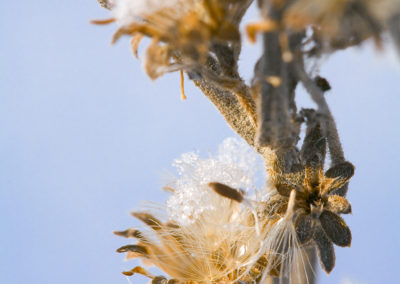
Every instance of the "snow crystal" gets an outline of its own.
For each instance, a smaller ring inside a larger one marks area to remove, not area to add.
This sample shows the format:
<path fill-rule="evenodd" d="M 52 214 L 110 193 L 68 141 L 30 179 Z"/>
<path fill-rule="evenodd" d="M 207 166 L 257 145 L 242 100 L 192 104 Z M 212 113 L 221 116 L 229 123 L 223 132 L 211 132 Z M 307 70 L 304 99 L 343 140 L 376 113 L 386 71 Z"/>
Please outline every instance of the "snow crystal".
<path fill-rule="evenodd" d="M 167 211 L 170 218 L 183 225 L 191 223 L 205 210 L 214 210 L 216 204 L 215 199 L 215 195 L 207 185 L 210 182 L 218 182 L 226 184 L 234 188 L 241 189 L 247 192 L 248 191 L 255 188 L 254 181 L 256 174 L 263 168 L 258 155 L 244 142 L 234 138 L 228 138 L 220 145 L 218 153 L 215 157 L 211 157 L 207 159 L 201 159 L 197 153 L 184 153 L 180 158 L 175 160 L 173 164 L 177 169 L 179 177 L 167 185 L 175 190 L 174 194 L 167 199 Z"/>

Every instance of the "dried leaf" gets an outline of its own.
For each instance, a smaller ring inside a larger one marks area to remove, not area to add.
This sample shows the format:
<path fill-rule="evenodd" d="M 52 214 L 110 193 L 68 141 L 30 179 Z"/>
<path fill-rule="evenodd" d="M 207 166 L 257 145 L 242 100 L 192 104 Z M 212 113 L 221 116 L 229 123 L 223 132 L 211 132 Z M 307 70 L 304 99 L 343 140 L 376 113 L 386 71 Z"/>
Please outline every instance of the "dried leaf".
<path fill-rule="evenodd" d="M 346 246 L 350 246 L 352 237 L 351 232 L 349 228 L 341 217 L 329 211 L 325 210 L 320 214 L 321 225 L 325 232 L 332 242 L 339 246 L 345 247 Z"/>
<path fill-rule="evenodd" d="M 330 273 L 334 267 L 335 265 L 335 255 L 334 248 L 332 243 L 328 238 L 321 227 L 319 226 L 318 225 L 313 236 L 313 238 L 317 246 L 318 257 L 320 262 L 321 267 L 328 273 Z"/>

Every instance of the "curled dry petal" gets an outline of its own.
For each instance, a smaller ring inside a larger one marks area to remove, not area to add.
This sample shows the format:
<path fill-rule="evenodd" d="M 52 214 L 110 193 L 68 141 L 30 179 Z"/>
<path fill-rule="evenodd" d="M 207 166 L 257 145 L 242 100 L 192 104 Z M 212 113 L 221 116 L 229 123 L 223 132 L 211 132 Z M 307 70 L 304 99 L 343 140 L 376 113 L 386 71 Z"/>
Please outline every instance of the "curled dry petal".
<path fill-rule="evenodd" d="M 341 217 L 329 211 L 324 210 L 320 216 L 320 221 L 323 229 L 332 242 L 339 246 L 345 247 L 346 246 L 350 246 L 352 237 L 351 232 L 349 228 Z"/>
<path fill-rule="evenodd" d="M 301 244 L 303 244 L 307 242 L 312 238 L 313 234 L 313 229 L 312 225 L 313 221 L 311 216 L 302 214 L 297 217 L 295 224 L 296 231 L 298 240 Z"/>
<path fill-rule="evenodd" d="M 346 214 L 351 213 L 351 205 L 347 200 L 347 199 L 341 196 L 337 195 L 330 195 L 329 197 L 328 195 L 326 206 L 325 204 L 325 209 L 334 213 L 339 214 Z"/>
<path fill-rule="evenodd" d="M 319 226 L 317 226 L 313 236 L 313 238 L 317 246 L 317 250 L 320 263 L 321 267 L 328 273 L 330 273 L 334 267 L 335 265 L 335 255 L 334 248 L 332 243 L 326 235 L 322 228 Z"/>

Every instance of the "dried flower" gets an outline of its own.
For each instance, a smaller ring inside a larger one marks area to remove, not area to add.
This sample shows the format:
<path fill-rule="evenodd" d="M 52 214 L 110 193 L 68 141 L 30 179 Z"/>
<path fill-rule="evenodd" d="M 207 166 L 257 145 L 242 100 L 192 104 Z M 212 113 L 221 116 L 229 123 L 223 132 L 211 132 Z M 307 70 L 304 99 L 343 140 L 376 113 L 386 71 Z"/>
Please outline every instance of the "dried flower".
<path fill-rule="evenodd" d="M 136 55 L 140 39 L 144 36 L 151 38 L 152 42 L 147 50 L 145 68 L 148 75 L 154 79 L 165 73 L 183 69 L 187 71 L 194 70 L 206 62 L 208 53 L 219 45 L 239 43 L 240 39 L 238 28 L 241 17 L 251 1 L 242 1 L 192 0 L 170 0 L 166 1 L 156 0 L 147 1 L 143 0 L 115 0 L 111 10 L 114 18 L 120 26 L 113 38 L 113 43 L 123 35 L 132 35 L 132 48 Z"/>
<path fill-rule="evenodd" d="M 255 167 L 253 162 L 256 154 L 250 152 L 248 147 L 232 139 L 227 139 L 221 148 L 218 158 L 200 159 L 194 154 L 186 154 L 176 161 L 181 177 L 175 181 L 167 185 L 172 194 L 167 203 L 168 218 L 164 223 L 146 211 L 132 214 L 152 229 L 152 233 L 143 233 L 133 228 L 116 234 L 121 236 L 135 238 L 138 243 L 121 247 L 117 252 L 127 252 L 127 258 L 138 257 L 148 263 L 155 265 L 166 273 L 176 283 L 231 283 L 239 280 L 245 283 L 260 281 L 269 275 L 290 277 L 293 268 L 300 270 L 308 264 L 307 257 L 297 239 L 294 221 L 296 192 L 292 192 L 286 203 L 286 210 L 282 214 L 269 210 L 270 200 L 267 193 L 270 189 L 264 188 L 255 192 L 253 196 L 249 197 L 249 188 L 254 188 L 252 181 Z M 141 273 L 153 279 L 153 283 L 167 283 L 166 278 L 158 278 L 139 266 L 124 274 Z M 301 267 L 293 266 L 300 263 Z M 157 282 L 161 279 L 166 282 Z"/>

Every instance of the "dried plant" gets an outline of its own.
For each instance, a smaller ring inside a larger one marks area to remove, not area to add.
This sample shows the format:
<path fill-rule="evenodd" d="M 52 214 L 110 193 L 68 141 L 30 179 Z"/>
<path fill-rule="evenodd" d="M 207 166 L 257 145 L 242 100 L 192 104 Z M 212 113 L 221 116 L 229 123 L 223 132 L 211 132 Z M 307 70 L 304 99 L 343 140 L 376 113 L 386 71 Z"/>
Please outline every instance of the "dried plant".
<path fill-rule="evenodd" d="M 253 42 L 262 34 L 263 53 L 254 68 L 254 76 L 249 86 L 238 74 L 238 60 L 243 39 L 238 27 L 252 0 L 98 0 L 102 6 L 111 10 L 112 18 L 93 22 L 97 24 L 107 24 L 115 21 L 120 25 L 113 38 L 113 43 L 124 35 L 130 36 L 133 53 L 137 58 L 139 44 L 144 37 L 152 39 L 145 54 L 145 71 L 152 80 L 168 72 L 181 71 L 182 87 L 184 72 L 204 94 L 212 101 L 229 125 L 263 158 L 268 179 L 264 188 L 256 189 L 242 166 L 251 160 L 250 156 L 239 151 L 231 151 L 227 161 L 202 161 L 196 156 L 186 156 L 180 162 L 181 176 L 174 184 L 165 186 L 172 194 L 167 205 L 167 217 L 157 218 L 150 212 L 136 212 L 132 214 L 149 227 L 151 232 L 142 232 L 134 228 L 115 233 L 121 236 L 136 239 L 136 244 L 126 245 L 116 251 L 127 253 L 128 258 L 138 257 L 146 264 L 152 264 L 165 272 L 167 276 L 156 276 L 139 265 L 123 274 L 140 273 L 152 279 L 152 283 L 275 283 L 314 283 L 314 253 L 318 255 L 321 266 L 328 274 L 336 265 L 333 244 L 343 247 L 351 245 L 351 231 L 340 215 L 350 213 L 352 208 L 346 197 L 349 181 L 354 173 L 354 165 L 346 161 L 334 120 L 323 93 L 330 89 L 329 81 L 305 69 L 308 63 L 326 55 L 361 43 L 371 38 L 379 49 L 383 48 L 383 33 L 388 32 L 400 52 L 400 4 L 398 0 L 257 0 L 261 20 L 246 24 L 247 37 Z M 298 109 L 295 101 L 296 87 L 301 82 L 316 104 L 316 109 Z M 301 124 L 306 124 L 306 136 L 299 144 Z M 331 162 L 329 169 L 324 172 L 327 151 Z"/>

